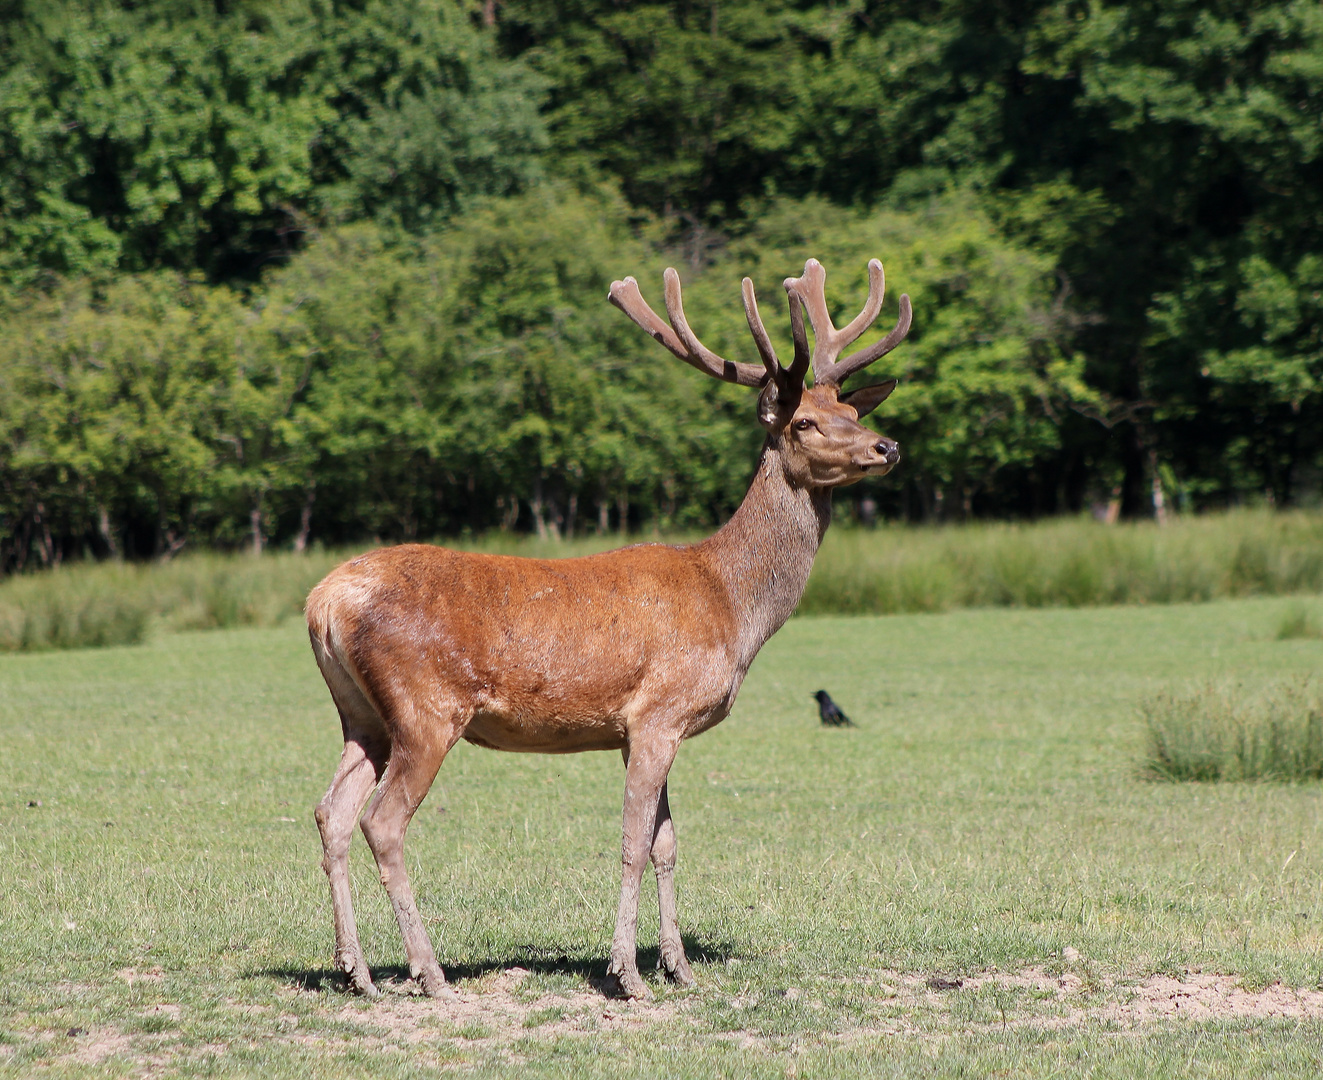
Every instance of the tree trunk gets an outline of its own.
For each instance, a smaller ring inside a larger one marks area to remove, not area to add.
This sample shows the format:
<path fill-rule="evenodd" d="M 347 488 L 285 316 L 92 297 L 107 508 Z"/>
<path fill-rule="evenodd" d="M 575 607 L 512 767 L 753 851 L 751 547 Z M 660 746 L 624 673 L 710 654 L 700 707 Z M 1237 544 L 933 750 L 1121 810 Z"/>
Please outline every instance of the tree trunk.
<path fill-rule="evenodd" d="M 501 510 L 501 529 L 505 532 L 511 532 L 516 526 L 520 515 L 521 501 L 517 496 L 511 496 L 507 505 L 503 496 L 498 499 L 497 505 Z"/>
<path fill-rule="evenodd" d="M 1152 488 L 1152 499 L 1154 516 L 1159 526 L 1165 526 L 1167 522 L 1167 517 L 1164 494 L 1160 477 L 1158 459 L 1156 450 L 1151 448 L 1149 452 L 1149 460 Z"/>
<path fill-rule="evenodd" d="M 1121 440 L 1121 460 L 1124 471 L 1121 486 L 1121 517 L 1129 519 L 1149 516 L 1151 505 L 1151 485 L 1148 479 L 1146 433 L 1142 424 L 1137 420 L 1114 429 Z"/>
<path fill-rule="evenodd" d="M 102 504 L 98 504 L 98 530 L 107 548 L 110 558 L 118 560 L 121 556 L 117 538 L 111 526 L 107 508 Z"/>
<path fill-rule="evenodd" d="M 543 514 L 543 502 L 541 477 L 535 479 L 532 497 L 529 500 L 529 506 L 534 518 L 538 539 L 544 541 L 548 539 L 548 530 Z"/>
<path fill-rule="evenodd" d="M 35 523 L 39 526 L 38 545 L 39 554 L 44 567 L 50 567 L 59 563 L 55 553 L 53 540 L 49 525 L 44 516 L 44 507 L 43 503 L 38 503 L 35 512 Z"/>
<path fill-rule="evenodd" d="M 301 553 L 306 551 L 310 533 L 310 526 L 315 496 L 315 480 L 309 483 L 306 489 L 305 499 L 300 518 L 300 528 L 294 543 L 294 552 Z"/>
<path fill-rule="evenodd" d="M 568 506 L 565 521 L 564 534 L 567 539 L 573 538 L 577 520 L 578 502 L 578 493 L 571 493 L 568 500 Z"/>
<path fill-rule="evenodd" d="M 262 514 L 260 504 L 256 504 L 250 510 L 251 548 L 253 556 L 260 556 L 263 548 L 263 540 L 261 524 L 261 518 Z"/>
<path fill-rule="evenodd" d="M 20 534 L 16 540 L 15 549 L 15 572 L 20 572 L 24 569 L 31 545 L 32 519 L 31 515 L 24 514 Z"/>

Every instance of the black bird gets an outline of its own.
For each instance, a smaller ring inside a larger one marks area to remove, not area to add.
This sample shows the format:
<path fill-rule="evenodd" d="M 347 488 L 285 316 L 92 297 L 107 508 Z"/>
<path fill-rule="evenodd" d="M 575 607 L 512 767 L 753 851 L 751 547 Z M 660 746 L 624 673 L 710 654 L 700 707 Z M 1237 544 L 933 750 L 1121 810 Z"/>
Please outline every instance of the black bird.
<path fill-rule="evenodd" d="M 820 690 L 811 695 L 817 700 L 822 724 L 826 726 L 851 727 L 856 726 L 831 698 L 826 690 Z"/>

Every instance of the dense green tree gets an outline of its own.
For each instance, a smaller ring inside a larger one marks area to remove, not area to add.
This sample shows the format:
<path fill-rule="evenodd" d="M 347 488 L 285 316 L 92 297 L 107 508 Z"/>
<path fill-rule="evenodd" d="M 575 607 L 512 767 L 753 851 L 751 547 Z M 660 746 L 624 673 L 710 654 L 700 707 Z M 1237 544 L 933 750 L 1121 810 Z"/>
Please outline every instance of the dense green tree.
<path fill-rule="evenodd" d="M 492 200 L 423 240 L 366 222 L 321 233 L 299 257 L 247 294 L 169 274 L 126 276 L 103 288 L 72 282 L 7 313 L 0 353 L 0 523 L 9 565 L 80 551 L 168 554 L 186 540 L 227 545 L 417 537 L 502 526 L 556 533 L 646 525 L 707 527 L 727 515 L 742 496 L 762 433 L 754 419 L 755 395 L 696 373 L 663 351 L 605 301 L 609 281 L 629 270 L 657 300 L 663 262 L 631 229 L 632 211 L 616 196 L 549 184 L 522 196 Z M 867 257 L 885 250 L 894 287 L 911 291 L 920 312 L 911 341 L 892 361 L 904 384 L 887 410 L 886 428 L 906 445 L 908 498 L 930 511 L 945 497 L 967 503 L 994 484 L 998 470 L 1030 461 L 1056 446 L 1055 410 L 1089 398 L 1055 325 L 1049 260 L 998 238 L 989 220 L 961 197 L 935 202 L 920 213 L 843 211 L 819 200 L 768 203 L 752 231 L 700 273 L 685 268 L 687 313 L 706 343 L 731 358 L 757 362 L 739 299 L 739 278 L 753 274 L 784 348 L 785 317 L 775 318 L 781 280 L 813 252 L 832 266 L 829 299 L 840 313 L 860 303 Z"/>
<path fill-rule="evenodd" d="M 738 278 L 751 273 L 768 312 L 808 254 L 824 260 L 837 313 L 858 305 L 868 256 L 886 260 L 892 294 L 910 291 L 917 311 L 911 340 L 888 360 L 903 382 L 879 422 L 906 447 L 904 467 L 875 491 L 889 511 L 908 516 L 1053 512 L 1119 494 L 1129 514 L 1151 514 L 1163 489 L 1195 506 L 1261 496 L 1282 503 L 1318 496 L 1323 465 L 1323 14 L 1304 0 L 942 0 L 934 5 L 867 0 L 475 2 L 455 0 L 0 0 L 0 563 L 10 568 L 85 551 L 166 554 L 183 541 L 232 545 L 423 536 L 500 526 L 543 531 L 711 524 L 739 499 L 759 437 L 747 395 L 676 364 L 603 301 L 610 279 L 632 272 L 654 299 L 667 261 L 681 266 L 692 324 L 718 352 L 755 361 L 738 301 Z"/>
<path fill-rule="evenodd" d="M 368 216 L 411 227 L 451 212 L 471 195 L 510 192 L 535 174 L 543 134 L 537 113 L 540 85 L 520 64 L 501 61 L 456 0 L 256 0 L 220 5 L 207 0 L 7 0 L 0 21 L 0 276 L 26 282 L 43 271 L 73 274 L 165 268 L 204 270 L 212 279 L 253 278 L 267 260 L 285 255 L 309 218 Z"/>
<path fill-rule="evenodd" d="M 1130 513 L 1146 511 L 1155 462 L 1175 471 L 1185 489 L 1223 499 L 1257 487 L 1289 500 L 1294 472 L 1316 468 L 1319 425 L 1308 400 L 1278 401 L 1273 392 L 1319 332 L 1308 260 L 1323 249 L 1320 90 L 1323 51 L 1318 4 L 1289 0 L 968 3 L 635 3 L 628 0 L 587 0 L 568 6 L 509 0 L 499 8 L 506 51 L 527 56 L 553 82 L 549 119 L 559 167 L 609 170 L 633 200 L 688 225 L 689 257 L 697 260 L 748 226 L 767 192 L 819 193 L 845 205 L 879 198 L 902 209 L 937 191 L 977 191 L 1003 229 L 1053 258 L 1064 284 L 1062 313 L 1097 396 L 1077 417 L 1063 416 L 1060 460 L 1019 481 L 1083 493 L 1082 475 L 1097 490 L 1120 482 Z M 1292 330 L 1274 329 L 1273 366 L 1285 363 L 1282 376 L 1266 376 L 1261 305 L 1268 275 L 1299 298 Z"/>

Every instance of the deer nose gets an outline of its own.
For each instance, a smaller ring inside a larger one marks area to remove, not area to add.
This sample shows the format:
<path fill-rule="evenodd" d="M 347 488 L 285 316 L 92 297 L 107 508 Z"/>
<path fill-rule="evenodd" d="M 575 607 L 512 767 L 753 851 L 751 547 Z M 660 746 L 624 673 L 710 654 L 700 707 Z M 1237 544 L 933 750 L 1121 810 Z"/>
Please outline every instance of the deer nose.
<path fill-rule="evenodd" d="M 898 445 L 893 441 L 885 438 L 880 440 L 875 444 L 874 449 L 878 454 L 884 458 L 888 465 L 894 465 L 899 461 L 900 455 Z"/>

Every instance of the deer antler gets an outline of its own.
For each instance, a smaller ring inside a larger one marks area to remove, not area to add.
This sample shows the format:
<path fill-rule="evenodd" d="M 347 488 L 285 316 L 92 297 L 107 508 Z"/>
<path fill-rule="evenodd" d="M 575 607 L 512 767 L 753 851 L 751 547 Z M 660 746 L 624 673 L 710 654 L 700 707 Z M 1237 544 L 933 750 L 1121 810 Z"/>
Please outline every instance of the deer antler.
<path fill-rule="evenodd" d="M 843 328 L 836 329 L 830 316 L 825 296 L 825 270 L 816 259 L 808 259 L 802 277 L 785 279 L 784 285 L 791 297 L 799 299 L 808 311 L 815 338 L 812 360 L 815 384 L 842 385 L 848 376 L 872 363 L 896 347 L 908 333 L 912 319 L 912 310 L 908 295 L 901 295 L 900 316 L 895 328 L 883 341 L 852 354 L 843 361 L 836 362 L 840 352 L 864 332 L 880 313 L 885 287 L 883 265 L 875 259 L 869 261 L 869 295 L 862 312 Z M 795 336 L 797 357 L 801 346 L 806 350 L 801 315 Z M 794 328 L 795 306 L 792 302 L 792 332 Z"/>
<path fill-rule="evenodd" d="M 760 317 L 752 280 L 746 276 L 742 281 L 742 293 L 747 322 L 770 378 L 777 382 L 779 387 L 792 388 L 801 387 L 809 364 L 809 355 L 803 328 L 803 313 L 798 299 L 792 292 L 789 296 L 792 327 L 795 343 L 795 358 L 789 369 L 782 368 Z"/>
<path fill-rule="evenodd" d="M 641 296 L 636 279 L 629 277 L 611 284 L 608 299 L 639 326 L 679 358 L 713 377 L 748 387 L 761 387 L 780 369 L 766 332 L 758 318 L 756 304 L 751 309 L 752 287 L 746 284 L 746 312 L 765 367 L 726 360 L 706 348 L 693 333 L 684 316 L 679 276 L 672 267 L 664 271 L 665 301 L 671 325 L 666 325 Z"/>

